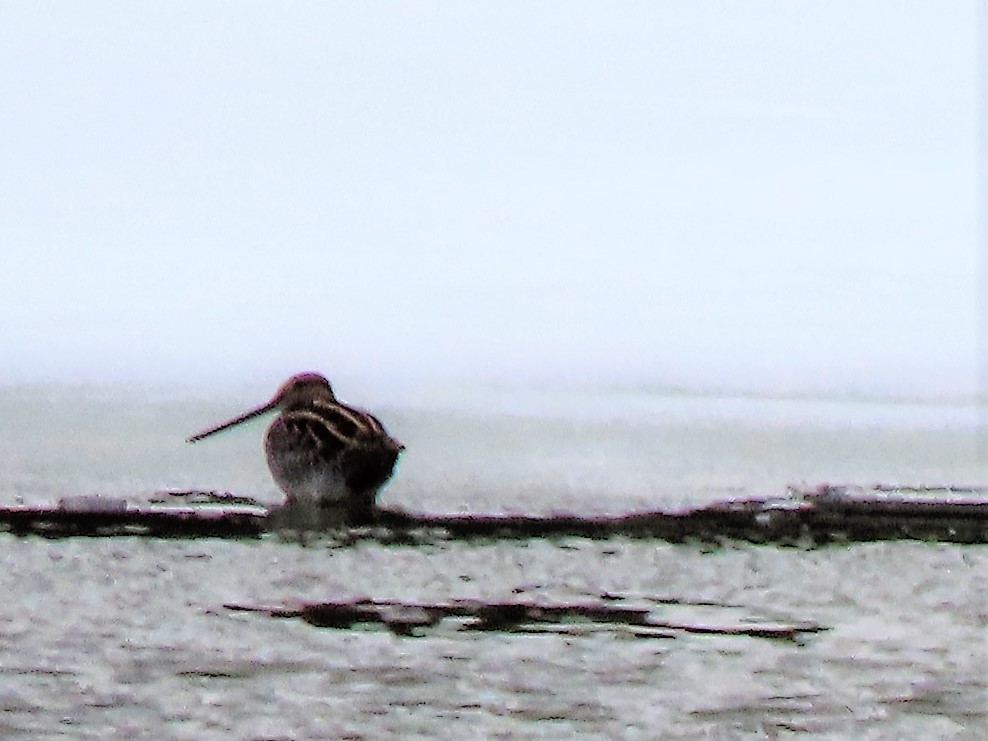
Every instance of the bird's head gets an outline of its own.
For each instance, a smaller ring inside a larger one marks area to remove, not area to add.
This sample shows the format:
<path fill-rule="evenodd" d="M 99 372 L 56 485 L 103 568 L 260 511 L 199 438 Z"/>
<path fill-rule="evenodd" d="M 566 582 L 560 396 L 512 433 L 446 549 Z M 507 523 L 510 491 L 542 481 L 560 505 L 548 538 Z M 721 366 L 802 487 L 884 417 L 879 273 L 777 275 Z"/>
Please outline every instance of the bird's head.
<path fill-rule="evenodd" d="M 193 443 L 212 435 L 249 421 L 266 413 L 281 409 L 306 405 L 316 398 L 334 400 L 335 398 L 329 381 L 319 373 L 305 372 L 293 376 L 283 383 L 269 401 L 236 417 L 201 431 L 187 438 L 187 442 Z"/>

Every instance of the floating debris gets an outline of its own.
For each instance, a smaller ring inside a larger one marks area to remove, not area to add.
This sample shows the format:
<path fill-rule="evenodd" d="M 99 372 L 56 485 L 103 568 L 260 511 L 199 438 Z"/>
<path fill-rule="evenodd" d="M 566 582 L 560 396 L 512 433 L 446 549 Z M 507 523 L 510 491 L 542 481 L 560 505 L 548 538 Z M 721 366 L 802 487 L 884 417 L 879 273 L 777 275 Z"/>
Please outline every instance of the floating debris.
<path fill-rule="evenodd" d="M 371 539 L 390 545 L 416 545 L 446 539 L 516 539 L 561 537 L 658 539 L 673 543 L 741 541 L 783 545 L 810 546 L 838 543 L 910 539 L 971 544 L 988 543 L 988 487 L 865 487 L 824 485 L 808 490 L 790 489 L 788 496 L 725 500 L 694 509 L 645 511 L 606 516 L 499 514 L 440 514 L 414 513 L 395 508 L 379 508 L 373 526 L 329 530 L 341 545 Z M 120 498 L 97 495 L 64 497 L 56 507 L 0 506 L 0 528 L 19 534 L 38 534 L 50 537 L 131 535 L 157 537 L 258 537 L 266 532 L 292 530 L 288 507 L 265 508 L 252 499 L 227 493 L 190 491 L 162 493 L 183 500 L 186 506 L 132 506 Z"/>
<path fill-rule="evenodd" d="M 797 641 L 809 634 L 829 630 L 824 626 L 808 621 L 726 622 L 722 624 L 667 621 L 655 618 L 651 607 L 618 605 L 611 601 L 553 602 L 534 600 L 485 601 L 476 599 L 429 603 L 366 599 L 347 599 L 303 604 L 299 607 L 250 606 L 239 604 L 225 604 L 226 609 L 261 613 L 274 617 L 299 617 L 311 625 L 322 628 L 351 629 L 359 625 L 381 625 L 399 636 L 421 635 L 423 630 L 436 627 L 448 619 L 454 620 L 457 631 L 490 631 L 516 633 L 551 632 L 578 635 L 623 625 L 629 635 L 642 638 L 671 638 L 680 633 L 707 635 L 742 636 Z"/>
<path fill-rule="evenodd" d="M 265 504 L 252 497 L 238 495 L 230 492 L 222 492 L 192 489 L 194 490 L 167 490 L 156 492 L 149 502 L 159 504 L 179 500 L 188 505 L 197 505 L 214 504 L 226 506 L 234 505 L 251 506 L 264 508 Z"/>
<path fill-rule="evenodd" d="M 700 508 L 677 511 L 646 511 L 614 516 L 543 516 L 482 514 L 439 515 L 410 513 L 395 509 L 382 509 L 377 520 L 393 534 L 433 529 L 455 539 L 485 538 L 584 537 L 599 539 L 612 537 L 653 538 L 671 542 L 735 540 L 786 545 L 822 545 L 833 543 L 911 539 L 973 544 L 988 543 L 988 488 L 964 488 L 965 497 L 948 487 L 926 489 L 921 497 L 854 487 L 824 485 L 807 491 L 794 490 L 789 497 L 750 498 L 717 502 Z M 947 496 L 932 496 L 935 491 Z"/>
<path fill-rule="evenodd" d="M 105 537 L 110 536 L 135 536 L 165 538 L 176 537 L 185 538 L 208 537 L 233 538 L 258 537 L 265 531 L 266 512 L 254 508 L 138 507 L 129 505 L 126 501 L 97 496 L 93 497 L 75 497 L 61 500 L 57 507 L 0 507 L 0 528 L 18 535 L 39 535 L 52 538 L 75 536 Z"/>

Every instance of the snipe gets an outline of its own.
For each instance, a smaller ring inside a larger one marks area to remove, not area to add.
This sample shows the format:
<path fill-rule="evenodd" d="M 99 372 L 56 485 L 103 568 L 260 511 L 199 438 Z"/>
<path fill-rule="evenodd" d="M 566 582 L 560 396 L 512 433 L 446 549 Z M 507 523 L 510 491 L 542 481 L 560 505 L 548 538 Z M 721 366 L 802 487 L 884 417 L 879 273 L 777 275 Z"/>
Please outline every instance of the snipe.
<path fill-rule="evenodd" d="M 302 511 L 338 511 L 349 525 L 369 524 L 374 521 L 377 492 L 391 476 L 398 457 L 404 446 L 388 434 L 379 420 L 368 412 L 345 405 L 337 399 L 328 380 L 318 373 L 301 373 L 288 379 L 268 402 L 239 416 L 190 436 L 187 441 L 192 443 L 275 410 L 281 411 L 267 430 L 264 444 L 268 466 L 275 481 L 286 496 L 286 508 L 296 508 Z"/>

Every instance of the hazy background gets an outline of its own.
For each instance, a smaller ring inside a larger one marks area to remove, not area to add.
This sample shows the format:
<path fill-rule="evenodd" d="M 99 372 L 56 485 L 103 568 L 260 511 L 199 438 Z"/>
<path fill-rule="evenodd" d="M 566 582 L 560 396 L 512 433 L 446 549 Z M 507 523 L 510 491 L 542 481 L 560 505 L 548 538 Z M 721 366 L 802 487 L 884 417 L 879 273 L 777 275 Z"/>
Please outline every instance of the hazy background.
<path fill-rule="evenodd" d="M 337 378 L 530 380 L 952 395 L 974 393 L 978 375 L 978 84 L 976 3 L 732 2 L 97 3 L 3 2 L 0 11 L 0 384 L 36 381 L 277 381 L 297 369 L 318 368 Z"/>

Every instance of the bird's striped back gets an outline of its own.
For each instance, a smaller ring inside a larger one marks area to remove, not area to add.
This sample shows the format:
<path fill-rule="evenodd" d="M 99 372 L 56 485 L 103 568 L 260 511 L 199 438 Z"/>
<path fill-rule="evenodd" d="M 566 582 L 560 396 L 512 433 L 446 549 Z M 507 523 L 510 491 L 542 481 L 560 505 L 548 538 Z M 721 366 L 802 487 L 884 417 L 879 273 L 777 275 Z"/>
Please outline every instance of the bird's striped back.
<path fill-rule="evenodd" d="M 390 438 L 379 420 L 367 412 L 350 407 L 334 399 L 322 398 L 310 399 L 306 404 L 286 408 L 281 415 L 287 423 L 295 422 L 302 424 L 325 443 L 330 443 L 329 437 L 333 440 L 332 448 L 347 448 L 381 444 L 384 438 Z"/>

